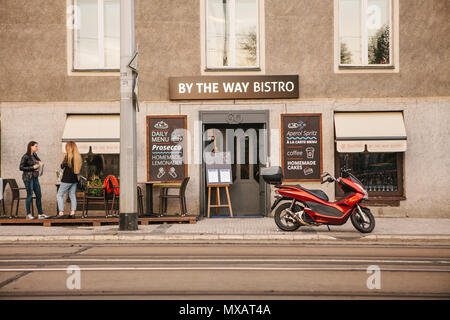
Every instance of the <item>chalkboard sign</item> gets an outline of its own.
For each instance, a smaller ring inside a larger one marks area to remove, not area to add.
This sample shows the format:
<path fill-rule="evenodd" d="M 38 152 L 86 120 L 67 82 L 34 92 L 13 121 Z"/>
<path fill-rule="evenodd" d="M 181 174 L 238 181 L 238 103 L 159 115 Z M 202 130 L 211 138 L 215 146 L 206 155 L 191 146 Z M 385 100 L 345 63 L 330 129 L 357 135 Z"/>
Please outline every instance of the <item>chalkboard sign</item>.
<path fill-rule="evenodd" d="M 321 130 L 322 126 L 321 119 L 321 114 L 285 114 L 281 116 L 282 135 L 281 133 L 282 145 L 282 164 L 284 181 L 321 181 L 320 177 L 322 173 L 322 161 Z"/>
<path fill-rule="evenodd" d="M 147 180 L 150 182 L 181 182 L 187 174 L 185 139 L 186 131 L 186 116 L 147 116 Z"/>
<path fill-rule="evenodd" d="M 232 184 L 231 158 L 230 152 L 210 152 L 204 154 L 204 158 L 206 171 L 206 179 L 207 185 L 219 185 Z"/>

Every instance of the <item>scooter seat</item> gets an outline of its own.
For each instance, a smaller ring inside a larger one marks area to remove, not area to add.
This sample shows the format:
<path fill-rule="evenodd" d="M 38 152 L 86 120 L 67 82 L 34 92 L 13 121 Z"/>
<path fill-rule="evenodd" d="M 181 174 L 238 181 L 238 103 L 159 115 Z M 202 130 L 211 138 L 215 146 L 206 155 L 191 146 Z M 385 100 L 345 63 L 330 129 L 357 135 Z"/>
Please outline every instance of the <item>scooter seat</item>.
<path fill-rule="evenodd" d="M 319 198 L 320 199 L 328 202 L 329 200 L 329 199 L 325 192 L 321 190 L 313 190 L 305 188 L 300 185 L 285 185 L 283 186 L 290 187 L 294 187 L 305 191 Z"/>

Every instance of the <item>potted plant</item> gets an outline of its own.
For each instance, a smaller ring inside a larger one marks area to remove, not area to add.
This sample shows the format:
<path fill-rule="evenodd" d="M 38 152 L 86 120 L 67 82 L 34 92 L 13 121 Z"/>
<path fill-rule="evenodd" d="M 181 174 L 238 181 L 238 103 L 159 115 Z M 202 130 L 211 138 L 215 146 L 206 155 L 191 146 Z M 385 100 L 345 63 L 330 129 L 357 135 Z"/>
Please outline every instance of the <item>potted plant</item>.
<path fill-rule="evenodd" d="M 95 177 L 87 183 L 87 187 L 86 191 L 88 195 L 96 196 L 100 196 L 99 197 L 103 195 L 103 183 L 101 179 L 97 176 L 93 176 Z"/>

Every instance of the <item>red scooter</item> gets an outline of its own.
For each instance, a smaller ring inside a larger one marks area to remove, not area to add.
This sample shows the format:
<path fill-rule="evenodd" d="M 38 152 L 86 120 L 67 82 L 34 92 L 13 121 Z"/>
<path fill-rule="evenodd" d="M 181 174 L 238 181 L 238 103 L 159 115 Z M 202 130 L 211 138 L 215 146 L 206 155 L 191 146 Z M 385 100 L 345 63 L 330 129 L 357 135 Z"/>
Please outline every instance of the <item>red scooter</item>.
<path fill-rule="evenodd" d="M 352 174 L 348 171 L 343 174 L 347 177 L 334 178 L 331 174 L 326 172 L 321 176 L 322 180 L 322 184 L 326 182 L 330 183 L 337 182 L 339 186 L 344 192 L 344 198 L 334 202 L 329 202 L 328 196 L 321 190 L 313 190 L 307 189 L 299 185 L 281 185 L 282 177 L 282 172 L 280 167 L 265 168 L 260 172 L 265 182 L 276 185 L 276 198 L 272 206 L 271 211 L 278 206 L 274 216 L 276 224 L 281 230 L 288 231 L 293 231 L 302 226 L 309 226 L 328 225 L 342 225 L 346 223 L 349 217 L 354 227 L 359 231 L 363 233 L 369 233 L 375 228 L 375 220 L 369 209 L 361 205 L 362 199 L 367 199 L 368 195 L 361 182 Z M 290 201 L 279 205 L 281 201 Z"/>

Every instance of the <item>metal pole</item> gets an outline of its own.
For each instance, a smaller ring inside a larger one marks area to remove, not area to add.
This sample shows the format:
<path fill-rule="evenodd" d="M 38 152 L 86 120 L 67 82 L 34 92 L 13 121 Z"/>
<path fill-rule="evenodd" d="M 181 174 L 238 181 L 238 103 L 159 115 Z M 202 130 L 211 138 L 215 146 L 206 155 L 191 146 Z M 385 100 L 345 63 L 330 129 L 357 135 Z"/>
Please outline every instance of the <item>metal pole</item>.
<path fill-rule="evenodd" d="M 137 185 L 136 142 L 136 110 L 133 104 L 133 79 L 134 75 L 132 71 L 128 66 L 135 50 L 134 29 L 134 0 L 121 0 L 120 3 L 120 99 L 120 202 L 119 225 L 119 230 L 138 230 L 137 209 Z"/>

